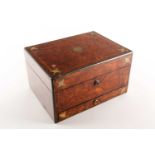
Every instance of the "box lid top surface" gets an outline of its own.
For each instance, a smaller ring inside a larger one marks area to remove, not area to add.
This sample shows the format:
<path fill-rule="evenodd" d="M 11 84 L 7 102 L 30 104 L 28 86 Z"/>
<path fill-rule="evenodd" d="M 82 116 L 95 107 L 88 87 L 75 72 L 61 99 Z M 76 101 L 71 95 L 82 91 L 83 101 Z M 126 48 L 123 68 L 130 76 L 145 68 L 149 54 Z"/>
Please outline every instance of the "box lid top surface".
<path fill-rule="evenodd" d="M 70 37 L 57 40 L 45 43 L 27 47 L 25 48 L 26 50 L 38 63 L 46 72 L 50 77 L 55 78 L 60 77 L 67 74 L 97 63 L 102 62 L 109 59 L 131 52 L 130 50 L 112 41 L 97 33 L 93 31 L 94 32 L 90 32 Z"/>

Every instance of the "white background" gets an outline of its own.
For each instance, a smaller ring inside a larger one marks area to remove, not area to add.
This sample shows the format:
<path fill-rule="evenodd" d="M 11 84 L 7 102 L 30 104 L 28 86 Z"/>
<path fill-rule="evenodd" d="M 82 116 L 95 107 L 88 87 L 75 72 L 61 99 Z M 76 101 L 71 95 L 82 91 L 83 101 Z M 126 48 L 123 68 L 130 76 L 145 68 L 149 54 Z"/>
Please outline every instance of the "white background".
<path fill-rule="evenodd" d="M 155 0 L 60 0 L 0 0 L 0 128 L 8 129 L 25 128 L 114 128 L 155 128 L 155 62 L 154 58 L 155 54 Z M 133 61 L 130 79 L 129 92 L 125 95 L 116 98 L 103 104 L 66 120 L 58 124 L 54 124 L 31 91 L 28 86 L 23 49 L 26 46 L 44 42 L 80 33 L 86 32 L 94 30 L 129 48 L 134 51 Z M 0 130 L 0 154 L 6 155 L 13 154 L 20 155 L 35 154 L 39 155 L 44 154 L 48 155 L 55 154 L 102 154 L 117 154 L 122 155 L 127 154 L 154 154 L 155 135 L 152 130 L 101 130 L 93 130 L 94 132 L 86 130 L 71 131 L 41 130 L 10 130 Z"/>
<path fill-rule="evenodd" d="M 54 0 L 56 1 L 48 0 L 37 1 L 31 0 L 5 0 L 0 2 L 0 87 L 0 128 L 155 128 L 155 62 L 154 58 L 155 54 L 155 4 L 153 0 L 106 0 L 88 0 L 90 1 L 80 0 L 76 1 L 72 0 Z M 134 51 L 134 53 L 128 93 L 82 113 L 66 120 L 58 124 L 54 124 L 46 112 L 42 107 L 39 102 L 31 91 L 28 85 L 27 74 L 25 66 L 25 62 L 23 48 L 27 46 L 61 38 L 80 33 L 87 32 L 94 30 L 125 46 Z"/>

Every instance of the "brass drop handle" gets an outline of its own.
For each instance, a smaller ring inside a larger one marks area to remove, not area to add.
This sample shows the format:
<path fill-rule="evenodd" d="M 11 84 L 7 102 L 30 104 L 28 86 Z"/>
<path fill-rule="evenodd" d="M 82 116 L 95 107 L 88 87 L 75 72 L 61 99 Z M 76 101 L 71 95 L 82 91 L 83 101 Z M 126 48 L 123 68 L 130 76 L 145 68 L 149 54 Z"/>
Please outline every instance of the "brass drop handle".
<path fill-rule="evenodd" d="M 100 84 L 100 80 L 97 80 L 97 78 L 94 82 L 94 86 L 96 86 Z"/>

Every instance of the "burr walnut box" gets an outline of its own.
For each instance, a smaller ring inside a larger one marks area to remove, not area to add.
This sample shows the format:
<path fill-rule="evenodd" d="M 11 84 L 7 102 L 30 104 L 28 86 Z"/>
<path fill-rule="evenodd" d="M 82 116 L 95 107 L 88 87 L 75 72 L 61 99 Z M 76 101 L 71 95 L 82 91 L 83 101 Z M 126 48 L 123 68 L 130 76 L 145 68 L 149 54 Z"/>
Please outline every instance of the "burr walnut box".
<path fill-rule="evenodd" d="M 48 113 L 53 118 L 55 122 L 58 122 L 86 110 L 114 97 L 122 94 L 127 92 L 129 76 L 132 58 L 132 51 L 95 32 L 90 32 L 82 34 L 49 42 L 32 46 L 26 47 L 25 50 L 26 63 L 28 72 L 29 84 L 34 93 Z"/>

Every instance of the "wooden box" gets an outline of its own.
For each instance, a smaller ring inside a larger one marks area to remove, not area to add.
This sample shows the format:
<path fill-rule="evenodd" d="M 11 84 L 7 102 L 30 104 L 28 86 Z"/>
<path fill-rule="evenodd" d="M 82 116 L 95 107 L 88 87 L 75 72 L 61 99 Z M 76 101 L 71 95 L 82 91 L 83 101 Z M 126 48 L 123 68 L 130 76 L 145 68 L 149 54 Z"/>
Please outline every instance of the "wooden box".
<path fill-rule="evenodd" d="M 97 105 L 116 96 L 120 95 L 127 92 L 129 76 L 132 58 L 132 51 L 118 44 L 95 32 L 90 32 L 62 39 L 49 42 L 28 47 L 25 48 L 25 54 L 28 73 L 30 87 L 54 121 L 58 122 Z"/>

